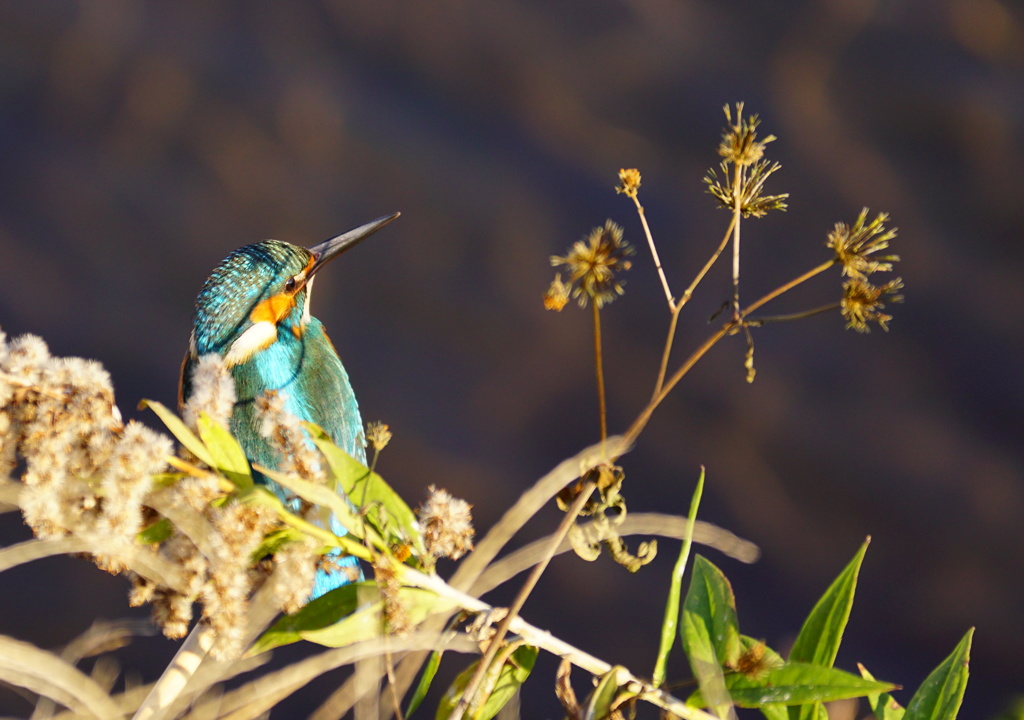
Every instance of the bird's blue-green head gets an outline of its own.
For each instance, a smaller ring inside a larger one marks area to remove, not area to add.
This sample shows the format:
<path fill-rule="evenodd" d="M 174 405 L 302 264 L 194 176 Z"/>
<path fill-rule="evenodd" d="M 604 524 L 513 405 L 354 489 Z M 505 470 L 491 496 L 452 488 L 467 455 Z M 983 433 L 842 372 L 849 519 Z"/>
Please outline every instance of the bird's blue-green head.
<path fill-rule="evenodd" d="M 315 274 L 331 260 L 398 217 L 396 213 L 379 219 L 307 249 L 283 241 L 269 240 L 243 247 L 229 254 L 206 281 L 196 301 L 193 333 L 190 344 L 190 356 L 197 357 L 214 352 L 222 355 L 228 368 L 242 364 L 272 345 L 286 332 L 300 341 L 310 318 L 310 295 Z"/>

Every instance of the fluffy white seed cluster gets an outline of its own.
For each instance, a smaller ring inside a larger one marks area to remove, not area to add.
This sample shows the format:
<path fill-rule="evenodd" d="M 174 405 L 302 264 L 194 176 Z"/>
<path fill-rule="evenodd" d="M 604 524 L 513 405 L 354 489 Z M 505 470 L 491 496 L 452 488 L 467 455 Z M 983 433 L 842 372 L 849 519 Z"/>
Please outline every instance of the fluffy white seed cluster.
<path fill-rule="evenodd" d="M 39 538 L 81 537 L 89 542 L 104 568 L 114 572 L 124 569 L 123 557 L 143 523 L 143 498 L 150 488 L 152 475 L 164 471 L 173 444 L 170 439 L 134 421 L 124 425 L 114 400 L 110 377 L 98 363 L 84 359 L 51 357 L 43 340 L 29 334 L 10 341 L 0 332 L 0 480 L 8 483 L 20 457 L 24 462 L 20 505 L 26 522 Z"/>
<path fill-rule="evenodd" d="M 436 557 L 446 557 L 456 560 L 473 548 L 472 540 L 474 536 L 471 513 L 471 505 L 464 500 L 455 498 L 446 491 L 432 485 L 428 488 L 430 493 L 428 499 L 417 511 L 424 534 L 424 542 L 429 553 Z"/>
<path fill-rule="evenodd" d="M 235 657 L 243 650 L 249 599 L 276 564 L 287 577 L 278 586 L 296 589 L 279 597 L 280 607 L 291 613 L 305 602 L 313 582 L 318 548 L 313 542 L 290 542 L 276 552 L 273 563 L 253 555 L 267 534 L 281 528 L 276 513 L 265 507 L 226 498 L 225 480 L 203 471 L 154 485 L 153 477 L 167 472 L 174 445 L 171 439 L 136 422 L 122 423 L 108 373 L 96 362 L 77 358 L 54 358 L 41 338 L 27 335 L 10 340 L 0 330 L 0 484 L 20 484 L 19 504 L 25 520 L 38 538 L 49 539 L 74 537 L 84 541 L 95 564 L 110 572 L 126 572 L 132 581 L 131 605 L 151 604 L 154 618 L 169 638 L 185 637 L 193 618 L 193 604 L 200 602 L 204 618 L 218 633 L 213 652 L 222 658 Z M 202 412 L 228 427 L 235 398 L 234 382 L 218 356 L 209 356 L 197 362 L 186 418 L 192 425 Z M 295 459 L 289 470 L 322 472 L 314 451 L 305 441 L 295 442 L 302 428 L 286 418 L 266 425 Z M 271 414 L 284 418 L 283 405 L 270 401 Z M 157 537 L 150 532 L 162 524 L 166 530 Z M 148 544 L 143 544 L 139 532 L 147 528 Z M 151 572 L 155 563 L 167 573 Z M 11 477 L 20 468 L 20 478 Z"/>

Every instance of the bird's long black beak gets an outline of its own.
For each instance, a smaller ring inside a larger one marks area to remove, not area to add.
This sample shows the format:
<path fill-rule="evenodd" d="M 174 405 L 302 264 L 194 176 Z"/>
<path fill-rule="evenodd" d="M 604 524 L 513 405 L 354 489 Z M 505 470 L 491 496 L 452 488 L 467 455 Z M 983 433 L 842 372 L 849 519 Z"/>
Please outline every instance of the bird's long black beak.
<path fill-rule="evenodd" d="M 307 249 L 314 255 L 314 263 L 307 276 L 309 278 L 329 261 L 357 244 L 397 218 L 401 214 L 397 212 L 389 216 L 385 216 L 316 245 Z"/>

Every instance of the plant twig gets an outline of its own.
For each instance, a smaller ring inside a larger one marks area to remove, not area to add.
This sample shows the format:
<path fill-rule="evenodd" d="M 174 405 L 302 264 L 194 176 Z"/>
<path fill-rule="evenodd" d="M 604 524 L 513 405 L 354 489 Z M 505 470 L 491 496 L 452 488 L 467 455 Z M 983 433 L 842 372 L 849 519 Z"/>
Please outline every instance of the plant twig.
<path fill-rule="evenodd" d="M 591 304 L 593 316 L 595 369 L 598 393 L 600 426 L 600 438 L 603 456 L 605 449 L 605 443 L 607 436 L 607 419 L 605 389 L 603 367 L 600 315 L 600 313 L 596 300 L 592 300 Z"/>
<path fill-rule="evenodd" d="M 512 622 L 516 617 L 547 567 L 557 548 L 566 535 L 596 487 L 594 480 L 588 480 L 583 485 L 573 504 L 566 513 L 554 535 L 543 560 L 535 566 L 499 625 L 463 694 L 455 708 L 449 716 L 449 720 L 461 720 L 466 710 L 470 706 L 491 663 L 494 659 Z"/>

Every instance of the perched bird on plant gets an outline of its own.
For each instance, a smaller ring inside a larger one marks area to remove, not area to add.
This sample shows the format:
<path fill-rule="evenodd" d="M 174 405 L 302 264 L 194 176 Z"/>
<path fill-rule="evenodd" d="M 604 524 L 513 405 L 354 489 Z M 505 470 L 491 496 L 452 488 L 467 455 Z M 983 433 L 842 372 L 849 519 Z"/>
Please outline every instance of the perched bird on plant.
<path fill-rule="evenodd" d="M 193 330 L 182 370 L 179 401 L 186 404 L 192 393 L 192 370 L 202 356 L 218 353 L 234 379 L 236 400 L 231 417 L 231 430 L 252 463 L 274 468 L 278 467 L 277 451 L 261 433 L 256 401 L 268 390 L 277 392 L 291 416 L 320 425 L 338 446 L 365 465 L 361 415 L 348 375 L 321 322 L 310 314 L 310 298 L 314 277 L 328 262 L 397 218 L 396 212 L 307 249 L 277 240 L 268 240 L 240 248 L 229 254 L 206 281 L 196 300 Z M 318 571 L 312 597 L 317 597 L 349 581 L 359 571 L 356 558 L 346 557 L 337 561 L 335 569 Z M 287 491 L 260 475 L 256 477 L 284 501 L 297 506 Z M 332 531 L 342 535 L 345 529 L 332 517 Z"/>

